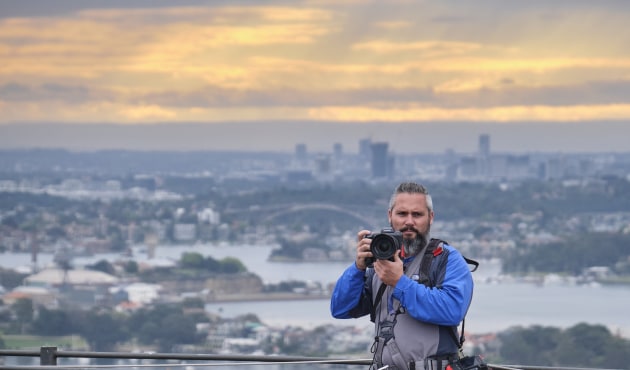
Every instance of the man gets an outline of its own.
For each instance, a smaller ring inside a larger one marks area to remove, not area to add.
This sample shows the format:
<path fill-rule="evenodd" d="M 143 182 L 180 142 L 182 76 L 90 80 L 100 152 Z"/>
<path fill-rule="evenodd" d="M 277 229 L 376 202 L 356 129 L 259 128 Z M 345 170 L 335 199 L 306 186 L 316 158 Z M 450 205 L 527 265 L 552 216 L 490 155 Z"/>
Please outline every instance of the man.
<path fill-rule="evenodd" d="M 472 298 L 473 286 L 472 276 L 466 261 L 458 251 L 441 241 L 432 253 L 424 254 L 428 246 L 430 227 L 434 218 L 432 198 L 424 186 L 409 181 L 397 186 L 391 196 L 388 213 L 389 223 L 393 229 L 402 233 L 403 238 L 402 249 L 392 259 L 376 259 L 369 268 L 365 259 L 374 259 L 370 249 L 371 238 L 365 238 L 370 234 L 369 230 L 358 231 L 355 262 L 347 268 L 337 282 L 331 298 L 331 313 L 336 319 L 356 318 L 369 314 L 375 325 L 375 341 L 371 349 L 374 355 L 372 368 L 440 370 L 444 368 L 449 360 L 458 356 L 458 326 L 465 316 Z M 428 257 L 430 262 L 428 281 L 421 281 L 421 261 Z"/>

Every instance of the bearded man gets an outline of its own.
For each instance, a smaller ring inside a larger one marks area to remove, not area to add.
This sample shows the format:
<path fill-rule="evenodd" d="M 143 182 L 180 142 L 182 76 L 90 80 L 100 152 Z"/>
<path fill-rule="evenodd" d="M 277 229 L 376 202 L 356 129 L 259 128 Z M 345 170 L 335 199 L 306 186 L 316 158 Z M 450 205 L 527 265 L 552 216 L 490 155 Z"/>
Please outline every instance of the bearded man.
<path fill-rule="evenodd" d="M 392 229 L 401 233 L 403 240 L 399 253 L 388 259 L 375 259 L 370 248 L 372 231 L 364 230 L 357 232 L 356 261 L 345 270 L 337 282 L 332 294 L 330 307 L 332 316 L 340 319 L 357 318 L 370 314 L 370 318 L 375 324 L 375 341 L 372 347 L 373 361 L 371 368 L 441 370 L 458 357 L 458 326 L 464 318 L 470 305 L 473 291 L 473 279 L 465 259 L 457 250 L 443 241 L 429 238 L 430 228 L 434 218 L 432 198 L 424 186 L 411 182 L 403 182 L 396 187 L 390 199 L 388 217 Z M 423 273 L 423 267 L 429 272 Z M 423 259 L 427 265 L 422 266 Z"/>

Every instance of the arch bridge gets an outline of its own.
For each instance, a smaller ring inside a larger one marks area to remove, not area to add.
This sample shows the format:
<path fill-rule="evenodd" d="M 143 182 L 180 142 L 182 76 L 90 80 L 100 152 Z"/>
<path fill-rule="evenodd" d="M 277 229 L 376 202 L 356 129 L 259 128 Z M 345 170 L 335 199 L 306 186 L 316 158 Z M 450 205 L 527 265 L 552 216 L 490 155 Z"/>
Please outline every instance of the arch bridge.
<path fill-rule="evenodd" d="M 342 214 L 350 217 L 363 223 L 365 227 L 374 230 L 384 225 L 381 225 L 382 221 L 377 220 L 376 218 L 357 211 L 348 209 L 334 204 L 320 203 L 310 203 L 306 204 L 295 204 L 280 208 L 276 208 L 262 219 L 262 222 L 272 222 L 280 217 L 299 212 L 323 210 Z"/>

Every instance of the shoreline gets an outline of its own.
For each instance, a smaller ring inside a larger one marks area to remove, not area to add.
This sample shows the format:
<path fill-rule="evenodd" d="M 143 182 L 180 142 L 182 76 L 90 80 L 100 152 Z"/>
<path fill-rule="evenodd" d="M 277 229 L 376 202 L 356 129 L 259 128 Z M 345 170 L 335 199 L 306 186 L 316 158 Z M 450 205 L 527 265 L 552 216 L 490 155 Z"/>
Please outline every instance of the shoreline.
<path fill-rule="evenodd" d="M 210 304 L 228 302 L 250 302 L 273 301 L 301 301 L 330 299 L 330 294 L 309 294 L 285 292 L 277 292 L 275 293 L 266 293 L 244 294 L 220 294 L 206 300 L 205 303 Z"/>

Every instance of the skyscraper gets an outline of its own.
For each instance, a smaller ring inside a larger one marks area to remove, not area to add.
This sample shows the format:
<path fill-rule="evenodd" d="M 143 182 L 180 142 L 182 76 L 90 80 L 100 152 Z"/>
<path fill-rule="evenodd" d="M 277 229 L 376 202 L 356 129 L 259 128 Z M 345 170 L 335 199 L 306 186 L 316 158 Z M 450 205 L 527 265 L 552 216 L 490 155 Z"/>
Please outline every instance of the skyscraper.
<path fill-rule="evenodd" d="M 482 178 L 487 179 L 491 177 L 493 173 L 492 162 L 490 156 L 490 136 L 487 134 L 483 134 L 479 136 L 478 148 L 477 165 L 477 175 Z"/>
<path fill-rule="evenodd" d="M 367 159 L 371 158 L 371 143 L 372 145 L 371 139 L 367 138 L 365 139 L 361 139 L 359 142 L 359 156 L 362 158 Z"/>
<path fill-rule="evenodd" d="M 307 156 L 307 148 L 306 144 L 302 143 L 298 143 L 295 147 L 295 155 L 298 160 L 302 161 L 306 160 Z"/>
<path fill-rule="evenodd" d="M 343 145 L 340 143 L 334 143 L 333 145 L 333 149 L 334 157 L 337 159 L 341 158 L 341 157 L 343 154 Z"/>
<path fill-rule="evenodd" d="M 482 157 L 487 158 L 490 154 L 490 136 L 487 134 L 483 134 L 479 136 L 478 149 L 478 154 Z"/>
<path fill-rule="evenodd" d="M 388 142 L 375 142 L 371 144 L 371 162 L 372 176 L 375 178 L 383 178 L 388 176 Z"/>

